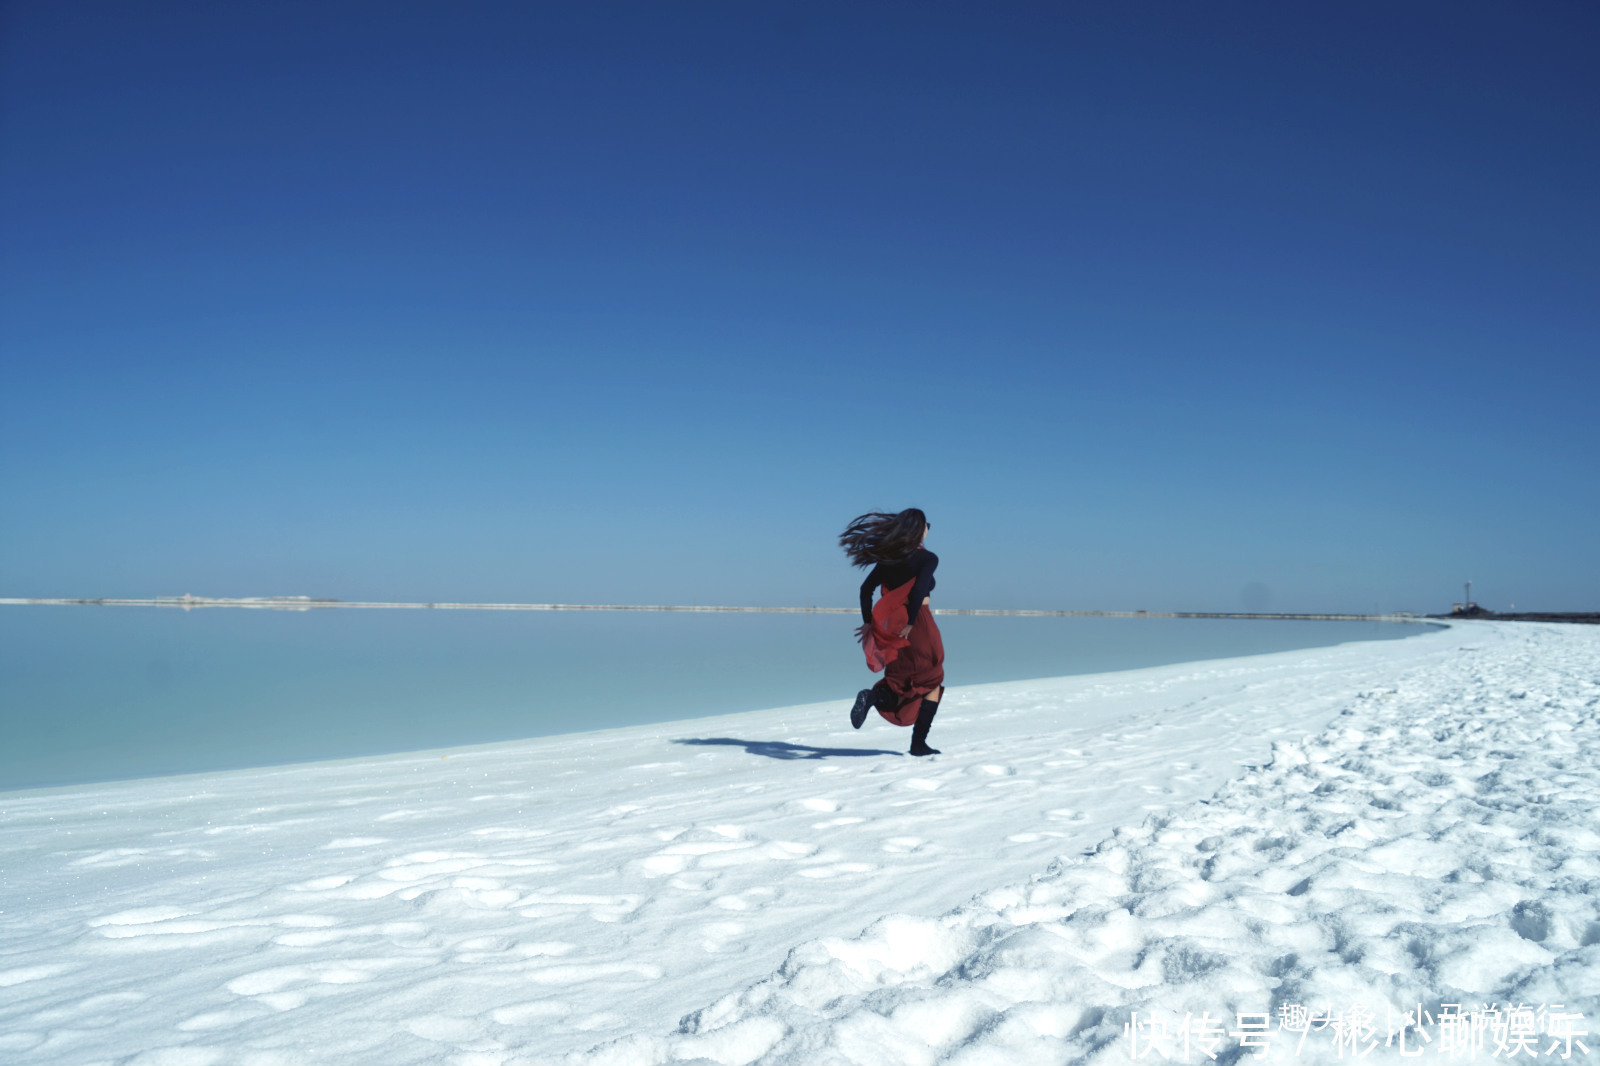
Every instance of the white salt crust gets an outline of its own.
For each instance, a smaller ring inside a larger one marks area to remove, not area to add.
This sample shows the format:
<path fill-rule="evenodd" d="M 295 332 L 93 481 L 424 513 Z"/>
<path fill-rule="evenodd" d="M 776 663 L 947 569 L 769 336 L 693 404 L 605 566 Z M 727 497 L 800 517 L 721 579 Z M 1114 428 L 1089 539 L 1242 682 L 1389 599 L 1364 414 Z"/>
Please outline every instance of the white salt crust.
<path fill-rule="evenodd" d="M 875 721 L 856 734 L 845 720 L 849 701 L 455 751 L 0 795 L 0 1060 L 21 1064 L 559 1063 L 1041 1063 L 1130 1061 L 1127 1023 L 1151 1012 L 1221 1017 L 1297 1004 L 1437 1012 L 1442 1003 L 1522 1000 L 1600 1014 L 1600 782 L 1600 630 L 1590 627 L 1474 624 L 1408 639 L 1111 674 L 951 689 L 931 738 L 946 754 L 922 761 L 901 755 L 908 733 Z M 1334 1042 L 1311 1035 L 1298 1052 L 1281 1036 L 1262 1061 L 1335 1061 Z M 1380 1034 L 1366 1061 L 1402 1061 Z"/>

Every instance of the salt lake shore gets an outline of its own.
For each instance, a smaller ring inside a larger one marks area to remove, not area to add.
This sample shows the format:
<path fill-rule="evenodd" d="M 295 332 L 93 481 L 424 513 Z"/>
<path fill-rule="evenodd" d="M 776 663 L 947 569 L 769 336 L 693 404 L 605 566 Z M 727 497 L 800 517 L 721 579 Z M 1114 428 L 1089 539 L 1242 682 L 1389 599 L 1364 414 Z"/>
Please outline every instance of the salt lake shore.
<path fill-rule="evenodd" d="M 1600 1056 L 1600 836 L 1600 628 L 1467 622 L 1414 638 L 1050 680 L 951 688 L 931 738 L 943 756 L 906 758 L 907 732 L 876 722 L 850 730 L 847 692 L 831 703 L 441 752 L 0 794 L 0 1061 L 22 1064 L 165 1066 L 324 1064 L 913 1064 L 1187 1062 L 1490 1061 Z"/>

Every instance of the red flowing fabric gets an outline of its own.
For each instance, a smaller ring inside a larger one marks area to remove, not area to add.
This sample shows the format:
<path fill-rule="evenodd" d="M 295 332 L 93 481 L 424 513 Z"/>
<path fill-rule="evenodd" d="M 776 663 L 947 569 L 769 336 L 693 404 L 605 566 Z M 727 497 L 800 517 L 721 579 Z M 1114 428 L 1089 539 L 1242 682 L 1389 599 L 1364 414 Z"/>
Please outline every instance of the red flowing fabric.
<path fill-rule="evenodd" d="M 944 678 L 942 637 L 930 609 L 923 606 L 907 640 L 896 635 L 907 625 L 906 601 L 914 583 L 913 579 L 894 589 L 880 588 L 880 598 L 873 607 L 873 624 L 860 626 L 857 631 L 870 670 L 886 672 L 881 683 L 899 698 L 901 704 L 894 711 L 878 710 L 881 716 L 894 725 L 908 726 L 914 723 L 924 696 L 942 686 Z"/>

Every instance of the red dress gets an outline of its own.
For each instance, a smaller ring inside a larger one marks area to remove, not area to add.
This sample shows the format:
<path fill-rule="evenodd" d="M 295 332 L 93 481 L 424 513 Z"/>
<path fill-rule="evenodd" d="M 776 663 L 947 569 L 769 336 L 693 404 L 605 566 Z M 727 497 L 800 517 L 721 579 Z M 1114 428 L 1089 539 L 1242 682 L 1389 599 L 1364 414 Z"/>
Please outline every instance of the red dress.
<path fill-rule="evenodd" d="M 915 582 L 914 578 L 893 589 L 883 588 L 873 610 L 873 622 L 858 629 L 868 665 L 874 672 L 884 671 L 885 677 L 877 686 L 885 687 L 899 699 L 899 706 L 892 711 L 877 707 L 881 716 L 895 725 L 908 726 L 914 724 L 924 696 L 943 685 L 944 677 L 944 652 L 941 635 L 930 608 L 923 604 L 907 640 L 896 636 L 905 627 L 908 614 L 906 600 Z"/>

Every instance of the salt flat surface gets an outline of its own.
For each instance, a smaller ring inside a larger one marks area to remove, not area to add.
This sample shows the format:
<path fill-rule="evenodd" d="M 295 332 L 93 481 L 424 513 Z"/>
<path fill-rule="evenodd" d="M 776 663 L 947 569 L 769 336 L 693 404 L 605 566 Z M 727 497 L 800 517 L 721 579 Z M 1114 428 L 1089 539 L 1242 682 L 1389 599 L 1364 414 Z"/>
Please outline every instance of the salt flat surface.
<path fill-rule="evenodd" d="M 1475 625 L 1413 638 L 1110 674 L 952 689 L 931 738 L 946 754 L 921 761 L 900 755 L 910 733 L 873 721 L 858 734 L 844 721 L 848 701 L 454 751 L 0 795 L 0 1057 L 14 1063 L 660 1063 L 995 1063 L 1128 1059 L 1127 1024 L 1151 1010 L 1227 1017 L 1289 1003 L 1398 1005 L 1516 996 L 1595 1015 L 1600 979 L 1595 755 L 1600 744 L 1600 631 L 1588 627 Z M 1322 1032 L 1309 1034 L 1301 1060 L 1336 1051 Z"/>

